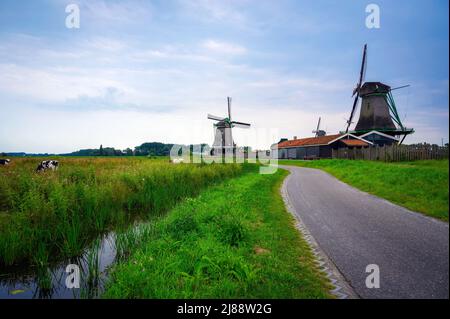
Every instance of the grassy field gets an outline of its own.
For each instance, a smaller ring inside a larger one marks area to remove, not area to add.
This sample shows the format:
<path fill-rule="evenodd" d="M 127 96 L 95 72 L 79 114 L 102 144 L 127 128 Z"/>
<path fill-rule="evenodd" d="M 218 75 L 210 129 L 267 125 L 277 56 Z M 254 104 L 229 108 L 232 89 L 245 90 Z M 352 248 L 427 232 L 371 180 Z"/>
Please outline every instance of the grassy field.
<path fill-rule="evenodd" d="M 141 158 L 59 158 L 60 166 L 59 171 L 38 173 L 34 171 L 41 158 L 13 158 L 11 165 L 0 167 L 0 265 L 4 266 L 21 263 L 45 264 L 55 258 L 78 256 L 87 244 L 100 234 L 119 227 L 125 227 L 132 221 L 161 215 L 184 198 L 195 196 L 203 188 L 216 182 L 238 175 L 242 172 L 242 166 L 234 165 L 174 165 L 165 160 Z"/>
<path fill-rule="evenodd" d="M 410 209 L 448 222 L 449 204 L 449 160 L 436 160 L 394 163 L 389 163 L 370 161 L 330 160 L 307 161 L 283 160 L 280 164 L 301 166 L 321 169 L 333 175 L 339 179 L 361 190 L 373 194 Z"/>
<path fill-rule="evenodd" d="M 184 201 L 173 209 L 162 219 L 145 224 L 124 236 L 131 255 L 113 268 L 110 280 L 104 298 L 329 298 L 329 285 L 317 268 L 309 248 L 295 227 L 293 218 L 285 209 L 279 190 L 282 179 L 286 176 L 286 172 L 281 170 L 273 175 L 259 175 L 256 170 L 203 191 L 197 198 Z"/>

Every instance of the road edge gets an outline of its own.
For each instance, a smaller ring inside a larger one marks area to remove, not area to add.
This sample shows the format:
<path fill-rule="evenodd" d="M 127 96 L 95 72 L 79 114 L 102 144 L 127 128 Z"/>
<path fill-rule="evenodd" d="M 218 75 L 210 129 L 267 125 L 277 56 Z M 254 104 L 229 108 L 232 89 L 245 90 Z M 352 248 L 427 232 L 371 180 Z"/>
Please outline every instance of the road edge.
<path fill-rule="evenodd" d="M 296 227 L 299 231 L 309 246 L 315 258 L 320 270 L 324 272 L 326 277 L 334 288 L 329 292 L 338 299 L 358 299 L 360 298 L 353 288 L 349 284 L 345 278 L 331 260 L 320 247 L 303 222 L 296 212 L 291 203 L 288 191 L 287 190 L 287 183 L 292 175 L 291 170 L 287 168 L 282 168 L 289 172 L 288 176 L 285 177 L 280 190 L 286 209 L 296 220 Z"/>

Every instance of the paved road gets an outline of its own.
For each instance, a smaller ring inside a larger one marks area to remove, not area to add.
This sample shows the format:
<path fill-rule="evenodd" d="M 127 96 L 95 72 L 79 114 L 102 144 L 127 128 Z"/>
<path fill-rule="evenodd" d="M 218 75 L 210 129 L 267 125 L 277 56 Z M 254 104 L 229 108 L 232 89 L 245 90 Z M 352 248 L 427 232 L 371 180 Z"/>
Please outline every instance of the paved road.
<path fill-rule="evenodd" d="M 361 298 L 449 298 L 449 227 L 447 223 L 441 222 L 395 205 L 387 201 L 355 189 L 320 170 L 296 167 L 282 167 L 291 171 L 286 182 L 288 196 L 295 211 L 306 226 L 321 248 L 333 262 L 348 282 Z M 377 264 L 380 270 L 380 289 L 368 289 L 365 284 L 368 274 L 365 267 L 370 264 Z"/>

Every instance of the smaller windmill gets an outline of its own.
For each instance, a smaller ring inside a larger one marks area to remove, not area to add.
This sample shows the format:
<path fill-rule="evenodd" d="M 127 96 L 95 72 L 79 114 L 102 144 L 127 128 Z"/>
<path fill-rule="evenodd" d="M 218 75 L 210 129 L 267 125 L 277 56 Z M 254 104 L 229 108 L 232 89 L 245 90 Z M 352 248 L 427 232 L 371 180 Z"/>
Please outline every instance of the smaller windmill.
<path fill-rule="evenodd" d="M 321 118 L 320 116 L 319 118 L 316 130 L 312 131 L 312 133 L 315 133 L 315 137 L 325 136 L 326 135 L 326 131 L 322 130 L 320 130 Z"/>
<path fill-rule="evenodd" d="M 227 97 L 228 107 L 228 117 L 220 117 L 208 114 L 207 118 L 218 122 L 214 124 L 215 132 L 215 138 L 212 146 L 213 150 L 213 155 L 217 155 L 224 154 L 229 152 L 234 153 L 236 145 L 233 140 L 232 135 L 232 128 L 235 127 L 246 128 L 250 128 L 250 124 L 231 120 L 231 104 L 232 100 L 231 97 Z"/>

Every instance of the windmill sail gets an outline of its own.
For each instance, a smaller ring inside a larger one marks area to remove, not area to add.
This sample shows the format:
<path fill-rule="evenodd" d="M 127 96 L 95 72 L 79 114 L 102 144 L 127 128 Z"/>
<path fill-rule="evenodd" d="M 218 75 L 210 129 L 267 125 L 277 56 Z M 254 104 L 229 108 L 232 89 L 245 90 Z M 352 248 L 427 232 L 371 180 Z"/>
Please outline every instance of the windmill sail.
<path fill-rule="evenodd" d="M 214 115 L 208 114 L 207 118 L 213 120 L 220 121 L 224 121 L 225 119 L 226 118 L 219 117 Z"/>
<path fill-rule="evenodd" d="M 240 122 L 234 121 L 231 122 L 233 127 L 248 128 L 250 128 L 251 125 L 247 123 Z"/>
<path fill-rule="evenodd" d="M 359 81 L 353 92 L 353 96 L 355 96 L 350 116 L 347 122 L 346 134 L 347 133 L 352 122 L 353 118 L 357 105 L 360 94 L 360 89 L 364 80 L 365 76 L 367 61 L 367 44 L 364 45 L 362 64 L 361 65 Z"/>

